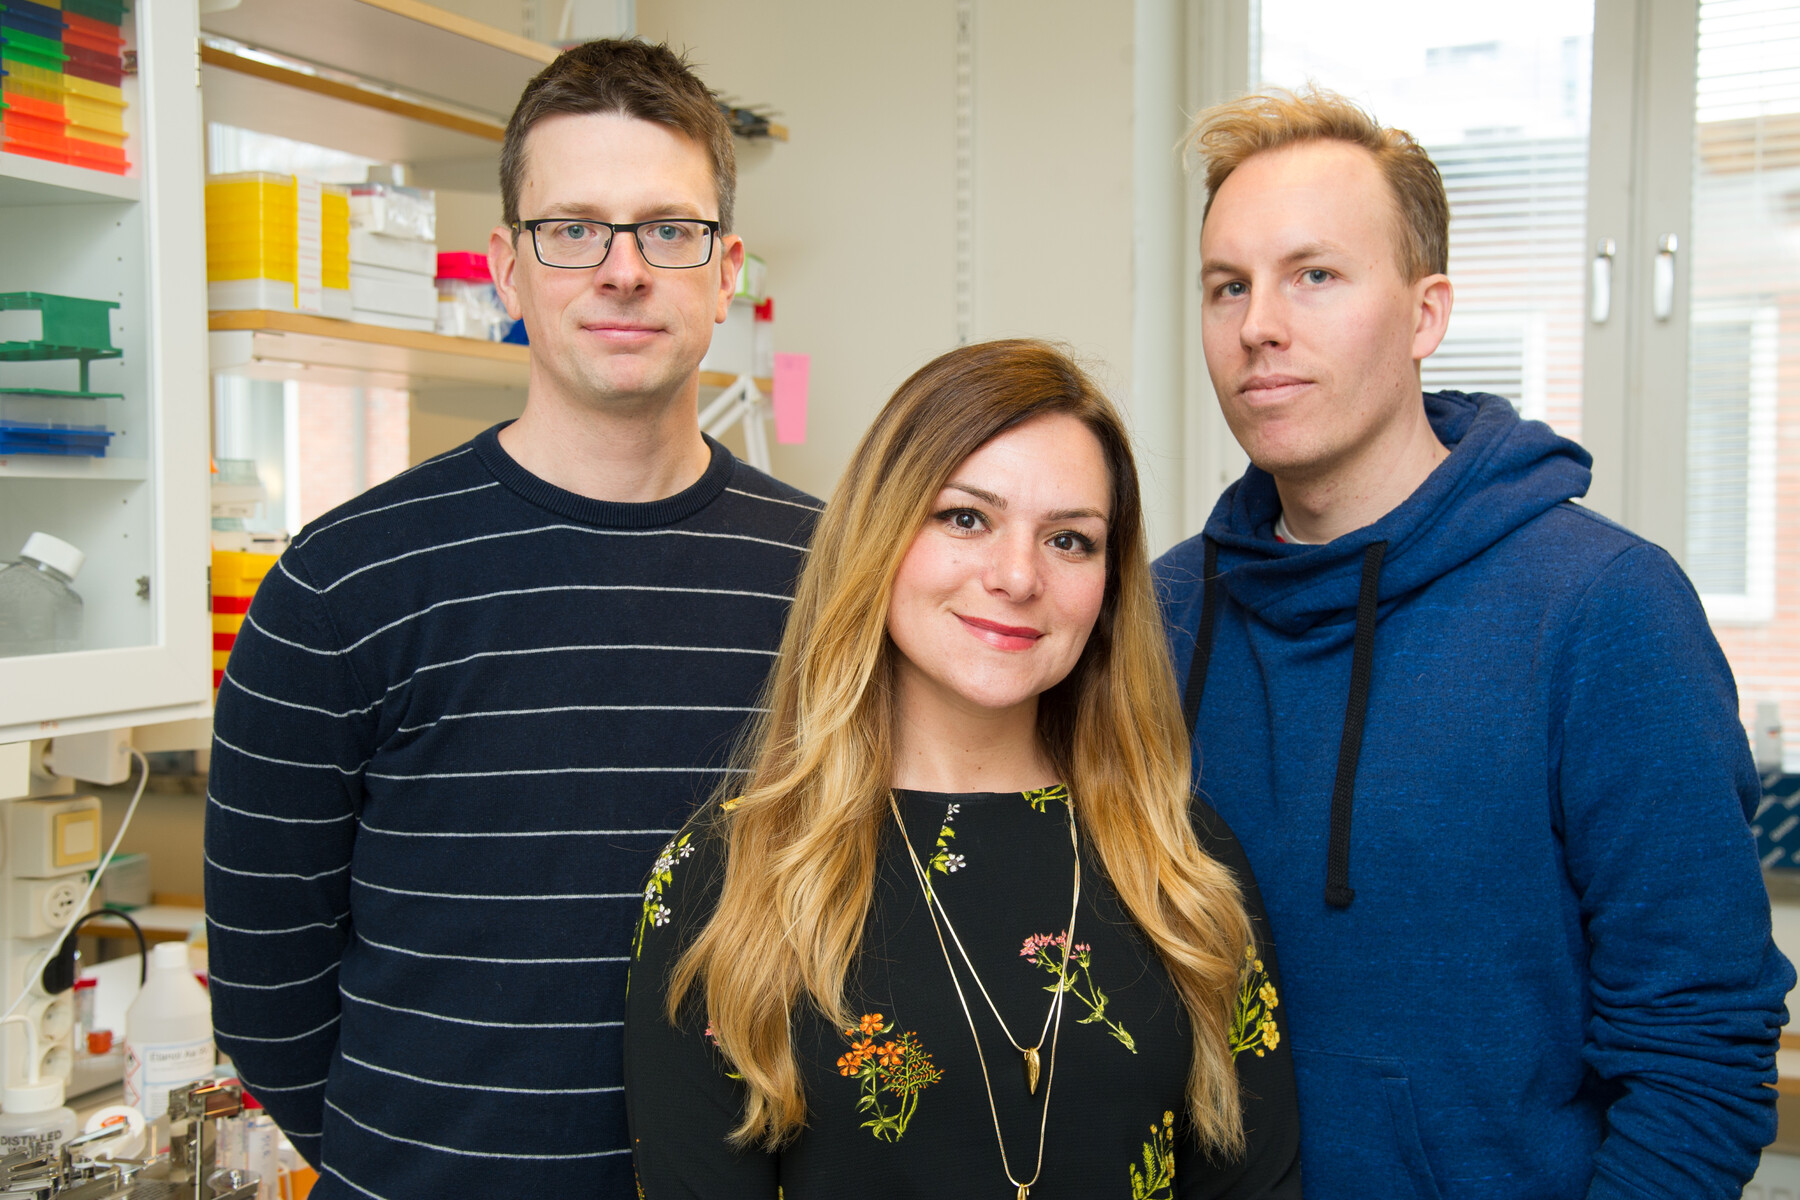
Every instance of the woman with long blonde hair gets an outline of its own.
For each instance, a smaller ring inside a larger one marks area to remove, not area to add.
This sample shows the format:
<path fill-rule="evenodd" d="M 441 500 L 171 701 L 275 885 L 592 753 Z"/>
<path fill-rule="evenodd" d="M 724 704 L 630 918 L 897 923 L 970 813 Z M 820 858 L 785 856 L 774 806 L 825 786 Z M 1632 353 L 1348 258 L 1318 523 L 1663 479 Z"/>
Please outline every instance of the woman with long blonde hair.
<path fill-rule="evenodd" d="M 1297 1124 L 1276 971 L 1249 871 L 1222 821 L 1189 796 L 1187 743 L 1151 585 L 1135 468 L 1124 426 L 1110 403 L 1068 357 L 1041 342 L 1005 341 L 965 347 L 930 362 L 903 384 L 863 438 L 819 524 L 760 717 L 747 736 L 733 793 L 704 808 L 662 853 L 647 887 L 628 1004 L 625 1078 L 640 1185 L 648 1198 L 986 1196 L 1020 1198 L 1298 1196 Z"/>

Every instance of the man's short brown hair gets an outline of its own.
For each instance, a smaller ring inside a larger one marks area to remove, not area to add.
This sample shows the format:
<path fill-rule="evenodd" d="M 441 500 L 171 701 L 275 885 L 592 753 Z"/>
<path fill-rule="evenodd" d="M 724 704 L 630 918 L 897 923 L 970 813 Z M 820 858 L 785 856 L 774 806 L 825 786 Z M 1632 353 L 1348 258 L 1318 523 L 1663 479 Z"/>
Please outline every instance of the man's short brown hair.
<path fill-rule="evenodd" d="M 700 81 L 683 58 L 667 46 L 633 39 L 605 39 L 583 44 L 566 50 L 527 84 L 506 128 L 500 159 L 500 179 L 504 221 L 509 227 L 520 219 L 519 196 L 525 164 L 525 144 L 528 133 L 541 119 L 558 114 L 617 114 L 653 122 L 684 134 L 707 151 L 715 184 L 719 220 L 726 233 L 732 229 L 735 188 L 735 154 L 732 133 L 713 93 Z"/>
<path fill-rule="evenodd" d="M 1400 268 L 1410 282 L 1447 271 L 1449 206 L 1439 171 L 1423 148 L 1406 131 L 1380 126 L 1364 109 L 1337 93 L 1309 86 L 1298 93 L 1279 88 L 1252 94 L 1208 108 L 1197 117 L 1185 142 L 1197 153 L 1208 190 L 1207 213 L 1222 184 L 1237 167 L 1257 153 L 1311 141 L 1334 140 L 1362 147 L 1373 157 L 1394 198 Z"/>

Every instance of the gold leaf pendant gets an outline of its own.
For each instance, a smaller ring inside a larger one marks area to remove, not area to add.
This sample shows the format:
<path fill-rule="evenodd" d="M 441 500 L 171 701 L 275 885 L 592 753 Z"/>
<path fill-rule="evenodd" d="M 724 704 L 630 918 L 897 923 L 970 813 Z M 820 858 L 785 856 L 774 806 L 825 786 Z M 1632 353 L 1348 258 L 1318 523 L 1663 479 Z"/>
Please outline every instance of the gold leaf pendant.
<path fill-rule="evenodd" d="M 1034 1095 L 1040 1074 L 1040 1061 L 1038 1049 L 1034 1047 L 1023 1050 L 1023 1066 L 1028 1093 Z"/>

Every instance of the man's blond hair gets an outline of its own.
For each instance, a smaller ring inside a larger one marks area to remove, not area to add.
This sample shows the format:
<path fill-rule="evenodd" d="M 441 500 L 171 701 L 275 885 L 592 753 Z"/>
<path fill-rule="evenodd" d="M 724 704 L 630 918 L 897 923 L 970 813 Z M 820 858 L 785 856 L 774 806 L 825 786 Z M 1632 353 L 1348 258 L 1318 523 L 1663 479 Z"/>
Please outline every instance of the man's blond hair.
<path fill-rule="evenodd" d="M 1236 168 L 1257 153 L 1323 139 L 1362 147 L 1372 155 L 1394 198 L 1399 266 L 1409 282 L 1447 271 L 1449 206 L 1439 171 L 1423 148 L 1406 131 L 1380 126 L 1366 110 L 1339 94 L 1310 85 L 1298 92 L 1275 88 L 1206 108 L 1196 119 L 1185 142 L 1198 156 L 1208 192 L 1207 213 L 1222 184 Z"/>

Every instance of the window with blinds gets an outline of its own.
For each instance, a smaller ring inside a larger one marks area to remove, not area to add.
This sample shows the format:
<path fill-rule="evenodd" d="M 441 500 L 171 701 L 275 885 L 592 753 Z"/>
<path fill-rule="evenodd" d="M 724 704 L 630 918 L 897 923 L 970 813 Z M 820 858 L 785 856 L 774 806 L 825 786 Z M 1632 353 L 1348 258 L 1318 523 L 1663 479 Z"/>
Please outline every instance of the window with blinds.
<path fill-rule="evenodd" d="M 1588 127 L 1591 92 L 1593 5 L 1575 0 L 1520 0 L 1509 6 L 1442 5 L 1409 10 L 1406 21 L 1371 20 L 1367 8 L 1318 0 L 1258 0 L 1254 7 L 1252 77 L 1265 86 L 1297 87 L 1312 82 L 1354 98 L 1385 124 L 1404 128 L 1427 148 L 1442 174 L 1451 207 L 1450 274 L 1455 290 L 1453 316 L 1444 342 L 1422 369 L 1425 388 L 1491 392 L 1507 397 L 1526 417 L 1547 420 L 1565 436 L 1580 437 Z"/>
<path fill-rule="evenodd" d="M 1793 413 L 1783 422 L 1782 391 L 1792 392 L 1800 351 L 1790 334 L 1800 294 L 1800 0 L 1703 0 L 1699 12 L 1693 188 L 1687 487 L 1687 568 L 1714 621 L 1767 622 L 1776 615 L 1775 587 L 1780 557 L 1789 569 L 1800 565 L 1800 555 L 1778 553 L 1779 430 L 1800 428 Z"/>

